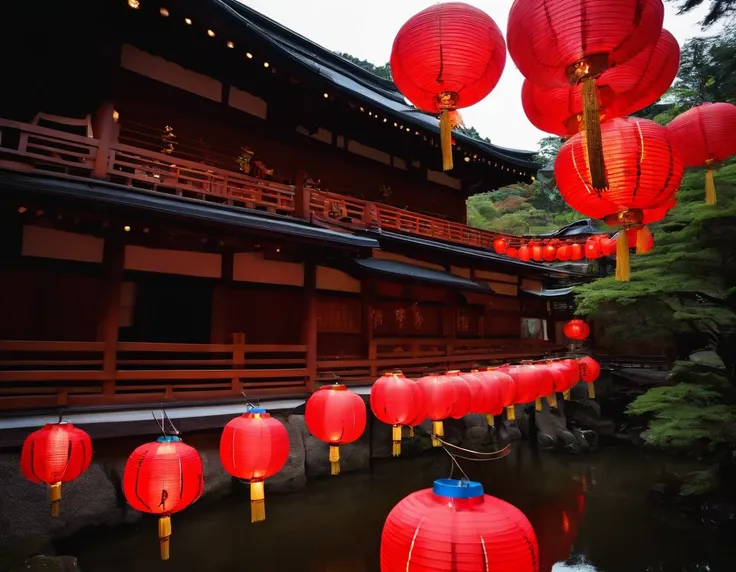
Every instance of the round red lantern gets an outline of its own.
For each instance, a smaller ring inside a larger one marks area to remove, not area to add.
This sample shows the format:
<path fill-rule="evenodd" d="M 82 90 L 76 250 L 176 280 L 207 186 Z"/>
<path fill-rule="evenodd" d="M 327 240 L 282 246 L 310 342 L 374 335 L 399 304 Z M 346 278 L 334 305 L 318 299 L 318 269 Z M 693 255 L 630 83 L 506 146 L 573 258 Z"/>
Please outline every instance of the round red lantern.
<path fill-rule="evenodd" d="M 543 255 L 544 261 L 551 262 L 555 261 L 557 256 L 557 247 L 552 244 L 548 244 L 544 246 Z"/>
<path fill-rule="evenodd" d="M 413 399 L 416 404 L 422 404 L 415 410 L 415 416 L 407 421 L 405 425 L 409 427 L 409 436 L 414 438 L 414 428 L 423 422 L 427 418 L 426 407 L 424 401 L 424 393 L 420 385 L 416 380 L 411 380 L 414 383 L 410 386 L 413 394 Z"/>
<path fill-rule="evenodd" d="M 595 82 L 609 69 L 622 64 L 658 41 L 662 30 L 664 10 L 661 0 L 558 0 L 515 0 L 509 14 L 507 36 L 509 52 L 519 71 L 529 80 L 539 85 L 554 87 L 582 84 L 583 116 L 587 142 L 586 151 L 593 190 L 602 191 L 608 188 L 608 184 L 600 130 L 599 99 Z"/>
<path fill-rule="evenodd" d="M 585 143 L 583 134 L 578 134 L 563 145 L 555 163 L 555 178 L 560 192 L 567 203 L 575 210 L 593 218 L 604 218 L 610 224 L 618 223 L 626 228 L 642 224 L 645 209 L 652 209 L 668 203 L 679 186 L 682 179 L 684 168 L 680 154 L 668 130 L 652 121 L 635 118 L 619 118 L 603 124 L 601 128 L 610 186 L 607 192 L 596 192 L 590 180 L 590 171 L 585 160 Z M 628 268 L 629 248 L 627 239 L 617 240 L 617 280 L 628 280 Z"/>
<path fill-rule="evenodd" d="M 497 386 L 499 396 L 494 409 L 489 412 L 492 416 L 500 414 L 507 408 L 507 415 L 509 420 L 515 420 L 515 410 L 513 406 L 516 392 L 516 384 L 512 377 L 499 369 L 487 368 L 480 373 L 487 384 Z M 489 420 L 489 425 L 493 423 Z"/>
<path fill-rule="evenodd" d="M 246 413 L 228 422 L 224 427 L 220 442 L 220 458 L 224 469 L 233 476 L 250 482 L 251 514 L 251 522 L 265 521 L 265 501 L 264 480 L 278 473 L 284 467 L 289 455 L 289 440 L 287 431 L 283 424 L 270 416 L 263 408 L 250 408 Z"/>
<path fill-rule="evenodd" d="M 536 261 L 544 261 L 544 249 L 541 243 L 530 242 L 531 258 Z"/>
<path fill-rule="evenodd" d="M 538 572 L 539 549 L 534 531 L 525 515 L 515 507 L 499 499 L 484 494 L 482 485 L 476 482 L 447 479 L 435 480 L 433 488 L 421 490 L 411 494 L 398 503 L 388 515 L 382 532 L 380 554 L 380 572 L 434 571 L 441 572 L 459 571 Z"/>
<path fill-rule="evenodd" d="M 580 366 L 577 359 L 565 359 L 558 362 L 567 368 L 568 384 L 567 390 L 563 392 L 563 399 L 569 399 L 570 395 L 570 389 L 576 385 L 581 380 L 580 373 Z"/>
<path fill-rule="evenodd" d="M 598 378 L 600 374 L 601 368 L 599 363 L 591 357 L 586 356 L 577 360 L 580 368 L 580 379 L 588 384 L 588 394 L 590 398 L 595 398 L 595 390 L 594 383 Z"/>
<path fill-rule="evenodd" d="M 32 433 L 25 439 L 22 449 L 20 461 L 21 472 L 30 482 L 47 484 L 52 517 L 59 517 L 62 483 L 74 480 L 87 470 L 91 462 L 92 454 L 92 446 L 90 436 L 84 431 L 69 423 L 61 422 L 55 424 L 48 424 Z"/>
<path fill-rule="evenodd" d="M 531 258 L 531 249 L 526 245 L 522 245 L 518 250 L 518 256 L 519 260 L 525 261 L 529 261 Z"/>
<path fill-rule="evenodd" d="M 335 384 L 322 386 L 310 396 L 306 403 L 305 420 L 307 427 L 312 434 L 320 440 L 329 444 L 329 458 L 331 465 L 331 474 L 337 476 L 340 472 L 339 446 L 353 442 L 359 439 L 365 429 L 367 417 L 365 403 L 359 395 L 347 389 L 345 385 Z"/>
<path fill-rule="evenodd" d="M 571 249 L 570 245 L 564 244 L 557 248 L 556 257 L 559 261 L 564 262 L 570 260 L 571 253 L 570 250 Z"/>
<path fill-rule="evenodd" d="M 574 375 L 569 366 L 559 361 L 550 361 L 547 365 L 554 378 L 554 386 L 555 392 L 564 392 L 570 389 L 578 380 L 573 377 Z"/>
<path fill-rule="evenodd" d="M 453 169 L 452 158 L 450 111 L 476 104 L 488 95 L 499 81 L 505 65 L 506 47 L 501 31 L 492 19 L 482 10 L 461 2 L 448 2 L 429 7 L 409 19 L 400 29 L 393 43 L 390 61 L 392 78 L 399 91 L 417 107 L 426 112 L 440 114 L 440 123 L 443 165 L 444 170 Z"/>
<path fill-rule="evenodd" d="M 456 370 L 451 370 L 444 375 L 449 379 L 455 390 L 455 397 L 453 407 L 449 416 L 455 419 L 460 419 L 470 412 L 472 397 L 470 386 L 462 376 L 460 371 Z"/>
<path fill-rule="evenodd" d="M 482 413 L 486 407 L 489 395 L 480 377 L 476 375 L 477 370 L 474 370 L 470 373 L 459 373 L 460 377 L 465 381 L 469 388 L 470 392 L 470 405 L 468 409 L 468 413 Z"/>
<path fill-rule="evenodd" d="M 433 375 L 420 378 L 417 382 L 423 391 L 426 411 L 426 415 L 432 422 L 432 444 L 435 448 L 441 446 L 441 442 L 438 438 L 444 436 L 444 431 L 443 420 L 449 418 L 455 407 L 455 402 L 457 398 L 456 387 L 454 383 L 449 377 L 442 375 Z"/>
<path fill-rule="evenodd" d="M 392 426 L 393 456 L 400 456 L 401 451 L 402 425 L 407 425 L 424 412 L 424 402 L 421 390 L 417 391 L 416 382 L 407 378 L 400 372 L 387 372 L 372 385 L 370 396 L 370 404 L 372 412 L 382 422 Z"/>
<path fill-rule="evenodd" d="M 706 203 L 712 205 L 716 204 L 716 196 L 713 170 L 717 164 L 736 153 L 736 105 L 720 102 L 718 103 L 705 103 L 695 107 L 678 116 L 668 124 L 667 129 L 674 136 L 687 167 L 707 167 L 706 176 Z"/>
<path fill-rule="evenodd" d="M 601 258 L 603 254 L 600 243 L 600 239 L 598 235 L 594 235 L 587 238 L 584 247 L 584 254 L 587 259 L 594 259 Z"/>
<path fill-rule="evenodd" d="M 570 259 L 573 261 L 577 261 L 581 260 L 584 256 L 584 246 L 578 243 L 573 243 L 570 248 Z"/>
<path fill-rule="evenodd" d="M 513 258 L 520 258 L 520 251 L 513 247 L 508 247 L 505 252 L 508 257 Z"/>
<path fill-rule="evenodd" d="M 179 436 L 161 436 L 156 441 L 147 443 L 136 448 L 126 462 L 123 477 L 123 489 L 127 502 L 138 511 L 159 515 L 158 531 L 161 559 L 168 560 L 170 551 L 171 525 L 170 516 L 186 508 L 200 498 L 204 486 L 202 461 L 198 453 L 194 448 L 183 443 Z"/>
<path fill-rule="evenodd" d="M 497 254 L 505 254 L 508 247 L 508 240 L 502 237 L 498 237 L 493 241 L 493 245 L 494 249 Z"/>
<path fill-rule="evenodd" d="M 563 328 L 563 332 L 568 339 L 580 341 L 587 339 L 590 333 L 590 327 L 583 319 L 573 319 L 566 323 Z"/>
<path fill-rule="evenodd" d="M 540 368 L 536 368 L 530 365 L 512 366 L 502 370 L 513 378 L 516 385 L 515 404 L 524 404 L 534 402 L 536 407 L 539 408 L 540 404 L 537 400 L 543 395 L 544 374 Z"/>

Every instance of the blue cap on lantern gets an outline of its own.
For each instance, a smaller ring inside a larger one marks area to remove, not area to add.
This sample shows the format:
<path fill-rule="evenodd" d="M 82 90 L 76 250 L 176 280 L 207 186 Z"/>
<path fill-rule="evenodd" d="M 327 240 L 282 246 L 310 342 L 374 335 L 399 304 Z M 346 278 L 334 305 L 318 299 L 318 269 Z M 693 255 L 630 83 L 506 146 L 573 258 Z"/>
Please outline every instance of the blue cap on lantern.
<path fill-rule="evenodd" d="M 484 495 L 483 487 L 481 483 L 472 481 L 467 481 L 452 479 L 438 479 L 434 481 L 433 488 L 434 494 L 444 497 L 464 499 L 480 497 Z"/>
<path fill-rule="evenodd" d="M 251 414 L 263 414 L 267 412 L 265 409 L 261 408 L 256 408 L 254 407 L 247 410 L 246 413 Z"/>
<path fill-rule="evenodd" d="M 180 442 L 181 442 L 181 438 L 177 436 L 162 436 L 157 439 L 157 442 L 163 443 Z"/>

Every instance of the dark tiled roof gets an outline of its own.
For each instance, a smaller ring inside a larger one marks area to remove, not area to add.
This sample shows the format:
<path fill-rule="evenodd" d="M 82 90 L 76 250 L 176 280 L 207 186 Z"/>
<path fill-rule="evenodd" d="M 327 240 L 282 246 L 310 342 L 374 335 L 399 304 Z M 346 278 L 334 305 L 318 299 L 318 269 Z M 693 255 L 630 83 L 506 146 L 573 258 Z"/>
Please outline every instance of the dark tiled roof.
<path fill-rule="evenodd" d="M 368 274 L 383 275 L 395 279 L 402 279 L 425 282 L 456 289 L 492 294 L 492 289 L 487 284 L 483 284 L 445 272 L 397 261 L 373 258 L 353 260 L 353 264 L 358 273 L 364 272 Z"/>
<path fill-rule="evenodd" d="M 571 294 L 573 290 L 571 286 L 566 288 L 548 289 L 542 289 L 541 291 L 527 290 L 523 290 L 524 293 L 531 295 L 537 296 L 543 298 L 554 298 L 567 296 Z"/>
<path fill-rule="evenodd" d="M 214 0 L 215 4 L 236 19 L 252 33 L 258 36 L 288 58 L 307 68 L 341 90 L 349 93 L 365 103 L 377 106 L 404 122 L 439 134 L 439 125 L 436 117 L 407 104 L 403 96 L 390 80 L 383 79 L 302 36 L 235 0 Z M 510 149 L 480 141 L 454 130 L 453 137 L 464 146 L 468 146 L 514 165 L 535 171 L 541 166 L 531 160 L 535 152 Z"/>

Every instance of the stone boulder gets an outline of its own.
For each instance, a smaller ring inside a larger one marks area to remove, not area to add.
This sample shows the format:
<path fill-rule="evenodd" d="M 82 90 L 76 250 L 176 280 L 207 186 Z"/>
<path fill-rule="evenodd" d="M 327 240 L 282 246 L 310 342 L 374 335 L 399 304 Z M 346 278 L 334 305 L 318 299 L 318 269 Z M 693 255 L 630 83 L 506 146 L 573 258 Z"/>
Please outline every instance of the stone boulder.
<path fill-rule="evenodd" d="M 307 480 L 306 471 L 306 456 L 304 436 L 308 433 L 306 427 L 304 416 L 298 415 L 283 416 L 275 415 L 278 419 L 284 423 L 289 437 L 290 447 L 289 456 L 285 465 L 276 475 L 267 479 L 265 484 L 267 493 L 287 493 L 305 489 Z"/>
<path fill-rule="evenodd" d="M 601 416 L 600 407 L 596 402 L 586 398 L 579 401 L 570 401 L 565 403 L 565 411 L 568 419 L 572 425 L 580 428 L 594 431 L 599 437 L 610 438 L 615 438 L 615 421 Z"/>
<path fill-rule="evenodd" d="M 545 400 L 542 411 L 536 411 L 534 417 L 537 430 L 537 440 L 540 448 L 547 449 L 561 449 L 565 448 L 571 452 L 580 452 L 578 444 L 578 440 L 575 436 L 567 427 L 567 421 L 561 405 L 559 408 L 551 408 Z"/>
<path fill-rule="evenodd" d="M 29 558 L 21 565 L 11 569 L 10 572 L 80 572 L 77 559 L 72 556 L 46 556 L 40 555 Z"/>

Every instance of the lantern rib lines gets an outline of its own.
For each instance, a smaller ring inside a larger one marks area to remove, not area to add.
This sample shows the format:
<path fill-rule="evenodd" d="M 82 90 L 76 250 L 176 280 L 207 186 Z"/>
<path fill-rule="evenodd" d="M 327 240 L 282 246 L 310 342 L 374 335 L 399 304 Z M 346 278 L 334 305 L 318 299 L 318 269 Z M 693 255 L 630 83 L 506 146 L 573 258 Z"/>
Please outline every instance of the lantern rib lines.
<path fill-rule="evenodd" d="M 668 135 L 666 139 L 669 157 L 668 172 L 665 183 L 659 193 L 661 193 L 668 189 L 669 185 L 674 173 L 674 155 L 672 145 Z"/>
<path fill-rule="evenodd" d="M 482 535 L 480 535 L 480 540 L 483 553 L 485 572 L 489 572 L 489 561 L 486 547 L 484 539 Z"/>
<path fill-rule="evenodd" d="M 35 455 L 36 441 L 32 441 L 30 449 L 30 453 L 31 461 L 30 466 L 33 476 L 37 478 L 39 482 L 44 482 L 44 479 L 40 478 L 35 469 Z"/>
<path fill-rule="evenodd" d="M 632 191 L 632 197 L 636 197 L 637 192 L 640 187 L 642 172 L 642 164 L 644 157 L 644 140 L 643 136 L 639 122 L 635 123 L 639 140 L 640 152 L 637 156 L 636 165 L 636 175 L 634 187 Z"/>
<path fill-rule="evenodd" d="M 416 528 L 414 533 L 412 539 L 407 557 L 406 572 L 410 572 L 410 568 L 412 555 L 416 540 L 423 522 L 424 520 L 424 516 L 420 521 Z"/>
<path fill-rule="evenodd" d="M 135 485 L 134 489 L 136 498 L 140 501 L 142 505 L 146 507 L 149 512 L 152 512 L 150 505 L 141 497 L 138 491 L 140 480 L 140 471 L 148 452 L 146 451 L 141 457 L 138 461 L 136 469 Z"/>

